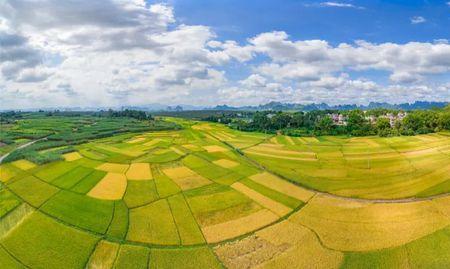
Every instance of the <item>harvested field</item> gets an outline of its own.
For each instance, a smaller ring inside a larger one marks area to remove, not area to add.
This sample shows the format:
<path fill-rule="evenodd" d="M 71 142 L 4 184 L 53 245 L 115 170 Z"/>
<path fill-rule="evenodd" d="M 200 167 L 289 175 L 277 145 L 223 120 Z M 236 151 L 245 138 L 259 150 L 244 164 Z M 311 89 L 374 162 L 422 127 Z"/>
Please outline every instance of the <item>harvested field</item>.
<path fill-rule="evenodd" d="M 18 174 L 18 172 L 15 167 L 11 167 L 11 165 L 0 165 L 0 181 L 5 182 L 6 182 L 12 178 L 16 175 Z"/>
<path fill-rule="evenodd" d="M 211 153 L 220 152 L 224 152 L 229 150 L 221 146 L 212 145 L 210 146 L 206 146 L 202 147 L 208 152 Z"/>
<path fill-rule="evenodd" d="M 311 199 L 314 194 L 313 192 L 300 187 L 281 179 L 271 174 L 266 172 L 258 174 L 248 177 L 258 183 L 267 187 L 275 190 L 297 199 L 301 201 L 306 202 Z"/>
<path fill-rule="evenodd" d="M 425 236 L 450 225 L 450 218 L 444 215 L 429 201 L 405 203 L 375 203 L 359 202 L 319 195 L 311 199 L 307 205 L 297 213 L 293 214 L 289 219 L 293 222 L 306 226 L 315 231 L 327 247 L 344 251 L 366 251 L 399 246 Z"/>
<path fill-rule="evenodd" d="M 126 173 L 126 176 L 128 180 L 149 180 L 153 179 L 152 173 L 150 168 L 150 164 L 146 163 L 132 163 Z"/>
<path fill-rule="evenodd" d="M 171 150 L 180 155 L 185 155 L 184 151 L 181 150 L 176 147 L 173 146 L 169 148 L 171 149 Z"/>
<path fill-rule="evenodd" d="M 157 144 L 162 141 L 164 140 L 157 138 L 156 138 L 154 139 L 153 139 L 150 141 L 143 144 L 145 146 L 151 147 Z"/>
<path fill-rule="evenodd" d="M 73 152 L 65 154 L 63 156 L 66 161 L 74 161 L 82 158 L 82 156 L 77 152 Z"/>
<path fill-rule="evenodd" d="M 206 185 L 213 183 L 209 180 L 199 175 L 187 167 L 181 166 L 182 167 L 178 167 L 165 169 L 162 171 L 175 182 L 182 190 L 186 190 L 200 187 Z"/>
<path fill-rule="evenodd" d="M 92 269 L 109 269 L 113 267 L 116 256 L 120 245 L 116 243 L 112 243 L 104 240 L 101 240 L 97 245 L 94 251 L 91 256 L 87 265 L 87 268 Z"/>
<path fill-rule="evenodd" d="M 105 177 L 92 189 L 86 194 L 97 199 L 112 200 L 117 200 L 122 199 L 126 189 L 127 185 L 127 180 L 125 175 L 116 173 L 107 173 Z"/>
<path fill-rule="evenodd" d="M 126 141 L 126 143 L 132 144 L 139 143 L 146 140 L 146 138 L 142 137 L 138 137 L 134 138 L 130 140 Z"/>
<path fill-rule="evenodd" d="M 235 167 L 239 165 L 239 163 L 237 163 L 237 162 L 226 159 L 222 159 L 214 161 L 213 162 L 213 163 L 222 167 L 227 168 L 231 168 Z"/>
<path fill-rule="evenodd" d="M 337 251 L 333 251 L 322 247 L 316 236 L 309 230 L 301 226 L 294 225 L 287 220 L 256 232 L 253 236 L 230 243 L 226 243 L 215 248 L 215 252 L 228 268 L 328 268 L 339 268 L 343 259 L 343 254 Z"/>
<path fill-rule="evenodd" d="M 7 236 L 9 232 L 10 232 L 15 228 L 19 226 L 24 220 L 34 212 L 33 208 L 27 204 L 24 203 L 16 207 L 5 216 L 2 216 L 2 218 L 0 218 L 0 238 Z"/>
<path fill-rule="evenodd" d="M 125 173 L 128 169 L 129 165 L 125 164 L 109 163 L 104 163 L 99 166 L 95 168 L 106 172 L 117 173 Z"/>
<path fill-rule="evenodd" d="M 291 210 L 290 208 L 267 197 L 248 187 L 241 183 L 238 182 L 231 185 L 232 188 L 242 193 L 259 204 L 273 212 L 279 216 L 283 216 L 289 213 Z"/>
<path fill-rule="evenodd" d="M 262 209 L 262 210 L 241 218 L 209 226 L 202 227 L 202 231 L 208 243 L 214 243 L 222 241 L 236 237 L 253 231 L 257 229 L 265 226 L 277 220 L 279 217 L 270 211 L 266 209 Z"/>
<path fill-rule="evenodd" d="M 149 260 L 150 249 L 144 247 L 131 245 L 127 245 L 123 244 L 120 247 L 114 266 L 115 269 L 134 269 L 147 268 Z"/>
<path fill-rule="evenodd" d="M 27 160 L 21 159 L 23 160 L 18 160 L 11 163 L 12 164 L 18 168 L 22 170 L 28 170 L 36 167 L 36 164 L 33 163 Z"/>

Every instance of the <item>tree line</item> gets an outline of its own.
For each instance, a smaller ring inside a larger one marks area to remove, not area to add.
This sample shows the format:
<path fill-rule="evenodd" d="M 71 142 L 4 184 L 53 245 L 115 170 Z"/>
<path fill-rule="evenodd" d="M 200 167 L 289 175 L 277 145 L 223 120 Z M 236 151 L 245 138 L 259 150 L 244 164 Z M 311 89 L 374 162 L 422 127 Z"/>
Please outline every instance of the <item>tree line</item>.
<path fill-rule="evenodd" d="M 237 116 L 237 113 L 231 113 L 204 117 L 203 120 L 223 123 L 228 125 L 232 128 L 243 131 L 256 131 L 268 133 L 280 133 L 293 136 L 332 135 L 340 135 L 363 136 L 369 135 L 390 136 L 422 134 L 436 132 L 443 130 L 450 130 L 450 105 L 442 109 L 420 110 L 408 111 L 404 117 L 396 117 L 402 112 L 398 110 L 382 109 L 378 109 L 363 111 L 358 109 L 348 111 L 326 110 L 321 110 L 306 112 L 260 111 L 249 113 L 247 112 L 244 117 Z M 346 120 L 341 124 L 337 124 L 331 115 L 340 115 Z M 386 116 L 390 115 L 393 120 Z"/>

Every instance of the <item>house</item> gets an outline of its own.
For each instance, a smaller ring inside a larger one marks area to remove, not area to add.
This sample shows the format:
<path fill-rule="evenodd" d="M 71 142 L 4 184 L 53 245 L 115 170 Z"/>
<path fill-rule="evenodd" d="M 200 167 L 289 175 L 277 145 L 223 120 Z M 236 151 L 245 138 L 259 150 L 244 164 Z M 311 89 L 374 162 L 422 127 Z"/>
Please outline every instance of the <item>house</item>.
<path fill-rule="evenodd" d="M 341 114 L 333 113 L 334 114 L 329 114 L 330 118 L 332 119 L 334 124 L 340 126 L 348 125 L 347 124 L 347 120 L 346 116 L 345 116 Z"/>

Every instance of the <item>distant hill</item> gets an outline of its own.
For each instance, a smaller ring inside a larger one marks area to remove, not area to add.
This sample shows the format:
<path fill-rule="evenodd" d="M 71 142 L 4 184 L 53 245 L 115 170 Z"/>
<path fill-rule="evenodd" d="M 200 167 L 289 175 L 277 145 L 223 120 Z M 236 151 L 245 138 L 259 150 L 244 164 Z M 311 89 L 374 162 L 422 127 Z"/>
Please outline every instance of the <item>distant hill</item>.
<path fill-rule="evenodd" d="M 413 103 L 392 104 L 386 103 L 372 102 L 367 105 L 357 105 L 353 104 L 343 105 L 334 105 L 334 106 L 323 103 L 317 104 L 302 104 L 292 103 L 270 102 L 266 104 L 255 106 L 246 106 L 234 107 L 226 105 L 219 105 L 211 109 L 213 110 L 222 110 L 220 111 L 229 110 L 235 111 L 242 110 L 279 110 L 286 111 L 290 110 L 301 111 L 326 110 L 348 110 L 359 109 L 366 110 L 379 108 L 409 110 L 422 109 L 441 108 L 446 106 L 450 102 L 435 102 L 421 101 L 417 101 Z"/>

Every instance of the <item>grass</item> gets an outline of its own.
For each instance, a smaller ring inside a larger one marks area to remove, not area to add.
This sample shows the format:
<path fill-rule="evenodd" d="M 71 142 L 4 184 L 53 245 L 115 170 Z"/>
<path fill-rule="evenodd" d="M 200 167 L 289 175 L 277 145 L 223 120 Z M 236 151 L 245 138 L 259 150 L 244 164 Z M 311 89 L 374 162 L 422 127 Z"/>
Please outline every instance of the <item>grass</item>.
<path fill-rule="evenodd" d="M 49 218 L 40 213 L 34 213 L 22 223 L 22 224 L 11 232 L 1 240 L 1 244 L 18 259 L 27 266 L 34 268 L 83 268 L 96 244 L 99 238 L 72 228 L 68 227 Z"/>
<path fill-rule="evenodd" d="M 113 211 L 113 203 L 108 201 L 103 201 L 91 198 L 87 196 L 66 191 L 61 191 L 42 206 L 41 210 L 65 222 L 84 229 L 99 233 L 105 233 L 112 217 Z"/>

